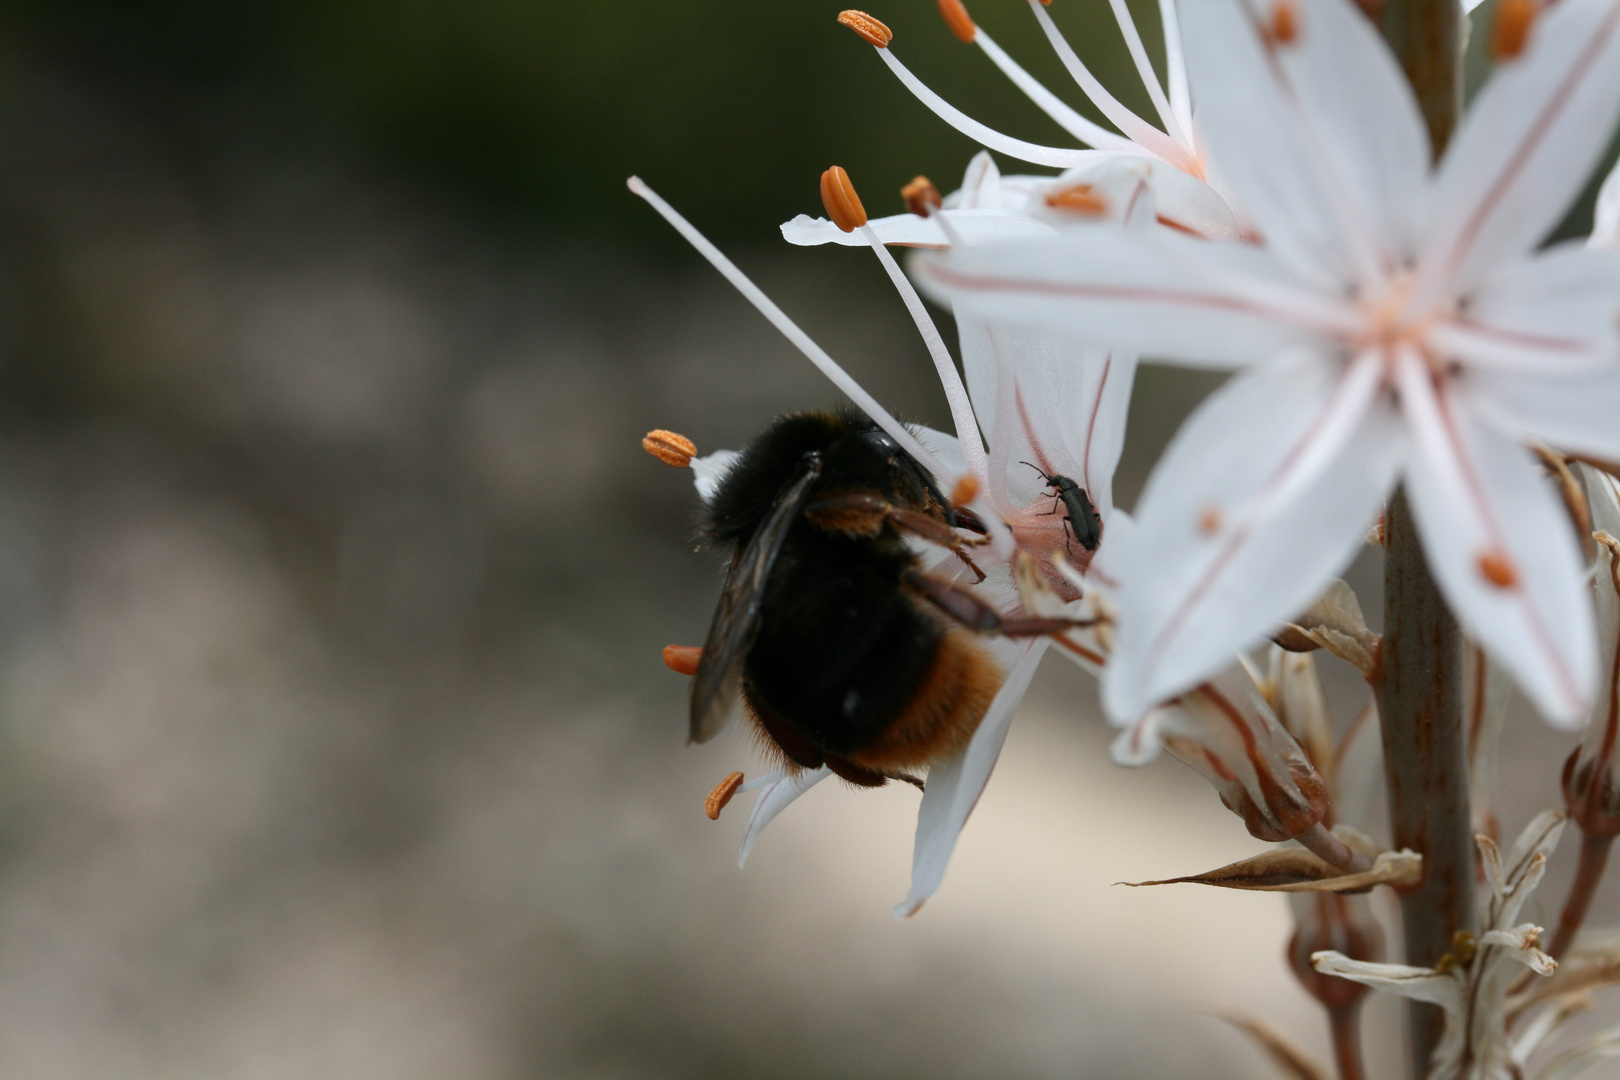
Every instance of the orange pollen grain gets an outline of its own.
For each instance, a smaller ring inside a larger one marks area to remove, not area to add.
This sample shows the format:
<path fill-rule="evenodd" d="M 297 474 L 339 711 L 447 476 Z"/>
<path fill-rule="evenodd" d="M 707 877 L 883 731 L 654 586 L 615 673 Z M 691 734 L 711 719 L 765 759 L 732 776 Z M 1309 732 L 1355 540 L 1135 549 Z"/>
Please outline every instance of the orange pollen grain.
<path fill-rule="evenodd" d="M 947 25 L 955 36 L 964 43 L 971 43 L 976 35 L 976 27 L 961 0 L 938 0 L 939 10 Z"/>
<path fill-rule="evenodd" d="M 869 14 L 853 9 L 841 11 L 837 18 L 839 23 L 849 28 L 871 45 L 881 48 L 886 47 L 892 39 L 892 31 L 884 24 Z"/>
<path fill-rule="evenodd" d="M 1517 583 L 1517 572 L 1513 562 L 1507 553 L 1498 548 L 1492 548 L 1481 553 L 1477 560 L 1477 567 L 1481 575 L 1491 584 L 1499 588 L 1511 588 Z"/>
<path fill-rule="evenodd" d="M 1100 216 L 1106 214 L 1108 209 L 1108 202 L 1088 184 L 1077 184 L 1046 194 L 1045 201 L 1047 205 L 1054 208 L 1088 216 Z"/>
<path fill-rule="evenodd" d="M 867 216 L 858 196 L 845 170 L 837 166 L 832 166 L 822 173 L 820 180 L 820 187 L 823 204 L 831 220 L 842 232 L 849 233 L 866 224 Z"/>
<path fill-rule="evenodd" d="M 1213 536 L 1219 533 L 1223 527 L 1224 517 L 1222 511 L 1217 505 L 1207 504 L 1198 513 L 1197 524 L 1200 531 L 1205 534 Z"/>
<path fill-rule="evenodd" d="M 696 445 L 689 439 L 677 433 L 662 429 L 658 429 L 648 433 L 641 442 L 644 450 L 667 465 L 680 468 L 687 467 L 697 452 Z"/>
<path fill-rule="evenodd" d="M 663 661 L 670 670 L 682 675 L 691 676 L 696 674 L 703 649 L 699 646 L 672 645 L 664 646 L 662 653 Z"/>
<path fill-rule="evenodd" d="M 950 495 L 950 501 L 953 506 L 963 506 L 968 504 L 977 496 L 980 486 L 978 479 L 973 474 L 969 473 L 963 475 L 956 483 Z"/>
<path fill-rule="evenodd" d="M 942 198 L 937 188 L 926 176 L 917 175 L 901 189 L 901 195 L 910 213 L 926 218 L 942 206 Z"/>
<path fill-rule="evenodd" d="M 729 774 L 714 787 L 705 799 L 704 810 L 709 820 L 717 820 L 721 811 L 729 802 L 744 780 L 744 772 L 737 771 Z"/>
<path fill-rule="evenodd" d="M 1270 24 L 1267 30 L 1267 35 L 1273 44 L 1291 44 L 1298 38 L 1298 11 L 1292 0 L 1280 0 L 1272 8 Z"/>
<path fill-rule="evenodd" d="M 1500 0 L 1495 13 L 1489 49 L 1492 58 L 1499 61 L 1511 59 L 1518 56 L 1525 47 L 1531 26 L 1539 12 L 1540 6 L 1537 0 Z"/>

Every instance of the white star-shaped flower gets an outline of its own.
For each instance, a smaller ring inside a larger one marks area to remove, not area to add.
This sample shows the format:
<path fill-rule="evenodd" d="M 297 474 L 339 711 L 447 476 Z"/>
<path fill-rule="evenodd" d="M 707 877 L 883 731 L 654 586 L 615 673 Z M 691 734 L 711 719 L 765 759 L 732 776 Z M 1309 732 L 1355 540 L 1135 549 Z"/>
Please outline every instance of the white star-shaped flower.
<path fill-rule="evenodd" d="M 1532 441 L 1620 461 L 1620 254 L 1568 246 L 1536 250 L 1593 170 L 1620 109 L 1620 0 L 1564 0 L 1538 17 L 1519 56 L 1501 60 L 1435 169 L 1423 125 L 1405 80 L 1369 21 L 1346 0 L 1202 0 L 1183 6 L 1192 86 L 1212 162 L 1261 236 L 1257 245 L 1199 241 L 1169 229 L 1074 228 L 1047 240 L 959 248 L 918 263 L 925 284 L 959 310 L 1180 363 L 1242 369 L 1188 420 L 1157 467 L 1137 508 L 1137 542 L 1120 562 L 1120 632 L 1104 690 L 1110 712 L 1127 719 L 1198 683 L 1307 604 L 1350 559 L 1394 484 L 1406 484 L 1431 567 L 1467 630 L 1523 687 L 1550 721 L 1571 726 L 1583 719 L 1596 670 L 1595 636 L 1579 548 L 1561 507 L 1522 444 Z"/>

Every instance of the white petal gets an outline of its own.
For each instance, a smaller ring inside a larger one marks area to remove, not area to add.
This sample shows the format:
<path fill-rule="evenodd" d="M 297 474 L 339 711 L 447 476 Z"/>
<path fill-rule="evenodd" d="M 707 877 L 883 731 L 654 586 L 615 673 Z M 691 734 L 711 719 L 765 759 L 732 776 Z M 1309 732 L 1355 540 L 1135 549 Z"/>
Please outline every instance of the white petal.
<path fill-rule="evenodd" d="M 1207 400 L 1183 426 L 1154 471 L 1137 509 L 1135 544 L 1122 558 L 1118 642 L 1106 675 L 1104 699 L 1111 716 L 1124 720 L 1202 681 L 1281 622 L 1303 610 L 1356 553 L 1404 458 L 1405 441 L 1393 412 L 1380 396 L 1376 359 L 1369 356 L 1347 366 L 1296 356 L 1236 377 Z"/>
<path fill-rule="evenodd" d="M 1620 358 L 1620 252 L 1591 249 L 1568 243 L 1528 259 L 1516 259 L 1494 270 L 1471 297 L 1467 311 L 1452 324 L 1463 332 L 1448 340 L 1443 323 L 1432 339 L 1444 351 L 1495 369 L 1518 369 L 1534 374 L 1556 374 L 1605 364 L 1614 365 Z"/>
<path fill-rule="evenodd" d="M 1595 635 L 1580 553 L 1561 503 L 1541 478 L 1527 451 L 1473 418 L 1465 394 L 1454 385 L 1444 397 L 1437 397 L 1426 366 L 1414 357 L 1402 362 L 1402 403 L 1416 447 L 1408 475 L 1413 507 L 1430 565 L 1448 601 L 1472 637 L 1511 674 L 1551 724 L 1568 728 L 1583 720 L 1596 674 Z M 1484 558 L 1507 559 L 1509 580 L 1503 585 L 1487 579 Z"/>
<path fill-rule="evenodd" d="M 1261 40 L 1259 24 L 1266 18 L 1244 0 L 1202 0 L 1182 6 L 1191 76 L 1198 91 L 1198 119 L 1209 140 L 1213 158 L 1244 212 L 1257 223 L 1268 247 L 1306 277 L 1320 284 L 1369 283 L 1411 251 L 1429 160 L 1428 141 L 1407 84 L 1369 20 L 1344 0 L 1305 0 L 1297 5 L 1297 39 L 1270 47 Z"/>
<path fill-rule="evenodd" d="M 1426 298 L 1472 287 L 1495 260 L 1527 251 L 1545 237 L 1586 183 L 1604 150 L 1620 109 L 1620 0 L 1570 0 L 1544 6 L 1533 25 L 1529 42 L 1518 58 L 1497 63 L 1492 78 L 1475 98 L 1439 167 L 1435 198 L 1436 220 L 1420 263 L 1421 295 Z"/>
<path fill-rule="evenodd" d="M 1620 249 L 1620 162 L 1611 170 L 1601 187 L 1596 201 L 1593 229 L 1587 243 L 1592 247 L 1610 250 Z"/>
<path fill-rule="evenodd" d="M 822 780 L 833 774 L 824 766 L 814 770 L 798 770 L 788 774 L 764 787 L 753 805 L 745 829 L 738 856 L 739 869 L 744 865 L 756 841 L 767 825 L 790 804 Z"/>
<path fill-rule="evenodd" d="M 869 220 L 868 224 L 885 244 L 930 247 L 949 247 L 951 239 L 936 217 L 943 216 L 965 244 L 982 244 L 1005 240 L 1028 239 L 1054 235 L 1056 230 L 1048 224 L 1001 209 L 988 210 L 945 210 L 928 219 L 910 213 Z M 800 246 L 813 246 L 831 243 L 846 246 L 866 246 L 867 242 L 859 231 L 845 233 L 829 220 L 801 214 L 779 227 L 786 242 Z"/>
<path fill-rule="evenodd" d="M 1440 1005 L 1450 1011 L 1455 1011 L 1461 1006 L 1461 989 L 1457 980 L 1448 974 L 1436 974 L 1432 969 L 1396 964 L 1374 963 L 1352 960 L 1335 951 L 1313 953 L 1311 961 L 1317 971 L 1347 979 L 1413 999 Z"/>
<path fill-rule="evenodd" d="M 1304 290 L 1288 280 L 1277 263 L 1264 252 L 1250 247 L 1197 240 L 1162 228 L 1145 233 L 1105 226 L 1070 230 L 1051 240 L 1002 244 L 918 257 L 913 268 L 921 287 L 959 310 L 994 320 L 1016 322 L 1106 348 L 1116 348 L 1150 358 L 1216 366 L 1244 364 L 1323 335 L 1360 328 L 1362 317 L 1345 301 Z"/>
<path fill-rule="evenodd" d="M 944 875 L 958 836 L 982 793 L 1001 750 L 1013 714 L 1024 695 L 1048 643 L 1044 638 L 1027 641 L 966 750 L 960 755 L 931 767 L 919 811 L 910 892 L 894 910 L 897 919 L 911 916 L 936 891 Z"/>
<path fill-rule="evenodd" d="M 1539 441 L 1563 451 L 1587 454 L 1606 461 L 1620 461 L 1620 367 L 1607 370 L 1563 376 L 1504 373 L 1480 373 L 1472 378 L 1477 388 L 1475 398 L 1483 415 L 1488 416 L 1493 425 L 1522 441 Z"/>

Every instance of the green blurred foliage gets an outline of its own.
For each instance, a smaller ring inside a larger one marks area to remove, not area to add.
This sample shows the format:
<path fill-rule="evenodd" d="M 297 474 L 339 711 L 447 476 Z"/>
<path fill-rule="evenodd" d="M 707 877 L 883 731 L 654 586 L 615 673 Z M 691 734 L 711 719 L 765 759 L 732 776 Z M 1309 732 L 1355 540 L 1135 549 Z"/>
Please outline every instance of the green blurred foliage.
<path fill-rule="evenodd" d="M 663 241 L 664 229 L 628 204 L 623 179 L 637 171 L 722 240 L 760 239 L 793 212 L 819 212 L 816 177 L 830 163 L 848 167 L 873 213 L 895 211 L 899 186 L 920 171 L 949 191 L 975 147 L 925 110 L 894 80 L 869 47 L 836 23 L 837 0 L 570 3 L 542 0 L 280 0 L 256 5 L 179 0 L 11 0 L 1 9 L 12 48 L 175 100 L 206 100 L 228 116 L 287 119 L 422 177 L 548 238 L 593 237 Z M 930 0 L 893 0 L 875 13 L 894 28 L 896 54 L 949 99 L 988 124 L 1032 140 L 1072 146 L 1072 140 L 1019 95 L 977 50 L 952 38 Z M 1133 108 L 1147 105 L 1104 0 L 1060 0 L 1052 12 L 1102 80 Z M 1067 99 L 1085 108 L 1021 0 L 981 0 L 972 13 L 1013 54 Z M 1145 38 L 1158 38 L 1156 4 L 1135 4 Z"/>

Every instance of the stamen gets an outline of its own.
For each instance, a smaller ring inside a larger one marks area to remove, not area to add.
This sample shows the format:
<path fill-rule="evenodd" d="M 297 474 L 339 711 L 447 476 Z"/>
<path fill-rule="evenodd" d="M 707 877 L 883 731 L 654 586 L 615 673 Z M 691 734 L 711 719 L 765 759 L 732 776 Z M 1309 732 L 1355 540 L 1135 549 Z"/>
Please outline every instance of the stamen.
<path fill-rule="evenodd" d="M 688 221 L 637 177 L 627 179 L 629 189 L 647 202 L 830 380 L 922 466 L 942 480 L 954 481 L 954 477 L 914 435 L 891 415 L 721 252 Z"/>
<path fill-rule="evenodd" d="M 689 676 L 695 675 L 701 658 L 702 646 L 684 646 L 671 644 L 664 647 L 662 651 L 662 658 L 667 667 L 678 674 Z"/>
<path fill-rule="evenodd" d="M 1540 10 L 1540 4 L 1535 0 L 1500 0 L 1495 13 L 1490 44 L 1490 54 L 1494 60 L 1503 61 L 1517 57 L 1525 47 L 1531 27 Z"/>
<path fill-rule="evenodd" d="M 716 785 L 707 796 L 704 803 L 704 810 L 709 820 L 717 820 L 722 810 L 729 802 L 743 782 L 745 773 L 737 771 L 729 774 Z"/>
<path fill-rule="evenodd" d="M 1077 184 L 1066 188 L 1048 193 L 1045 198 L 1046 205 L 1053 208 L 1095 217 L 1105 215 L 1108 210 L 1107 200 L 1087 184 Z"/>
<path fill-rule="evenodd" d="M 657 429 L 648 433 L 642 440 L 642 446 L 645 451 L 664 463 L 673 467 L 684 468 L 689 466 L 693 457 L 697 454 L 696 445 L 689 439 L 677 433 L 662 429 Z"/>
<path fill-rule="evenodd" d="M 883 48 L 877 53 L 907 89 L 940 118 L 969 138 L 990 149 L 1030 163 L 1061 169 L 1073 168 L 1089 160 L 1090 151 L 1050 147 L 1012 138 L 968 117 L 926 86 L 895 57 L 891 49 Z M 1120 149 L 1129 148 L 1129 142 L 1098 128 L 1098 136 L 1113 138 L 1124 144 Z M 988 38 L 981 33 L 976 40 L 982 49 Z"/>
<path fill-rule="evenodd" d="M 1211 536 L 1217 535 L 1222 529 L 1224 522 L 1224 516 L 1220 507 L 1213 504 L 1207 504 L 1199 510 L 1197 522 L 1199 530 L 1206 535 Z"/>
<path fill-rule="evenodd" d="M 1032 0 L 1031 8 L 1059 58 L 1086 95 L 1108 120 L 1140 148 L 1194 177 L 1203 179 L 1203 167 L 1189 150 L 1133 113 L 1110 94 L 1082 62 L 1044 9 Z"/>
<path fill-rule="evenodd" d="M 1268 43 L 1275 45 L 1290 45 L 1298 38 L 1298 12 L 1292 0 L 1279 0 L 1272 7 L 1270 22 L 1265 31 Z"/>
<path fill-rule="evenodd" d="M 887 47 L 893 36 L 892 31 L 884 24 L 872 16 L 861 11 L 850 9 L 841 12 L 837 18 L 838 22 L 852 30 L 870 44 L 881 49 Z"/>
<path fill-rule="evenodd" d="M 901 189 L 901 195 L 909 211 L 913 214 L 924 218 L 929 217 L 942 206 L 942 198 L 937 188 L 926 176 L 918 175 Z"/>
<path fill-rule="evenodd" d="M 941 15 L 952 33 L 963 43 L 973 43 L 977 29 L 961 0 L 938 0 L 938 7 Z"/>
<path fill-rule="evenodd" d="M 965 506 L 973 501 L 978 495 L 980 488 L 980 484 L 976 476 L 971 473 L 966 473 L 960 478 L 950 494 L 950 501 L 953 506 L 960 507 Z"/>
<path fill-rule="evenodd" d="M 823 172 L 820 179 L 820 188 L 823 204 L 831 220 L 843 232 L 850 233 L 866 224 L 867 216 L 847 172 L 839 166 L 832 166 Z"/>
<path fill-rule="evenodd" d="M 1477 567 L 1482 577 L 1494 586 L 1505 589 L 1514 587 L 1517 582 L 1517 573 L 1515 565 L 1508 554 L 1500 548 L 1491 548 L 1481 553 L 1477 559 Z"/>
<path fill-rule="evenodd" d="M 1083 116 L 1060 99 L 1015 61 L 981 28 L 974 27 L 974 36 L 962 39 L 976 43 L 1009 80 L 1052 119 L 1082 143 L 1097 149 L 1109 149 L 1124 152 L 1141 152 L 1129 140 L 1106 129 Z M 947 0 L 940 0 L 942 11 Z"/>
<path fill-rule="evenodd" d="M 1175 115 L 1149 59 L 1145 47 L 1129 10 L 1124 0 L 1111 0 L 1112 9 L 1138 74 L 1167 133 L 1180 145 L 1189 145 L 1189 141 L 1181 130 Z"/>

